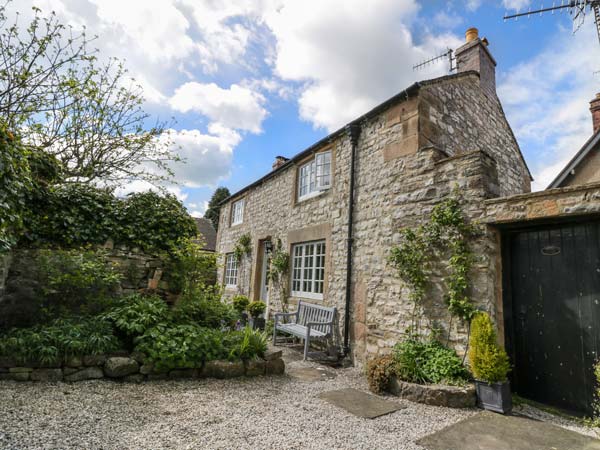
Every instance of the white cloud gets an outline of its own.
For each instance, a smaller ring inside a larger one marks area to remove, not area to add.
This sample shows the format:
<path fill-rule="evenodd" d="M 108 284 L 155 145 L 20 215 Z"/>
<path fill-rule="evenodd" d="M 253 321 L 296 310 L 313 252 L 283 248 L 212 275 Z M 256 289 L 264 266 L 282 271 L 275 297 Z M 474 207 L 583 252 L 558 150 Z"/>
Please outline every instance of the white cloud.
<path fill-rule="evenodd" d="M 530 5 L 530 0 L 503 0 L 502 2 L 505 8 L 510 9 L 517 10 L 517 11 L 522 9 Z"/>
<path fill-rule="evenodd" d="M 185 113 L 192 111 L 203 114 L 220 127 L 225 128 L 243 130 L 257 133 L 261 132 L 261 125 L 268 112 L 262 106 L 265 100 L 262 95 L 247 88 L 234 84 L 228 89 L 224 89 L 213 83 L 206 84 L 195 82 L 189 82 L 179 86 L 169 101 L 171 107 L 180 112 Z"/>
<path fill-rule="evenodd" d="M 208 201 L 204 201 L 199 205 L 195 203 L 189 203 L 186 205 L 192 217 L 203 217 L 208 207 L 209 202 Z"/>
<path fill-rule="evenodd" d="M 480 7 L 483 0 L 467 0 L 466 3 L 467 9 L 470 11 L 475 11 Z"/>
<path fill-rule="evenodd" d="M 600 57 L 600 49 L 595 45 L 590 47 L 589 43 L 596 39 L 594 25 L 590 23 L 573 36 L 570 30 L 561 30 L 553 41 L 548 43 L 548 47 L 532 60 L 517 66 L 508 74 L 504 74 L 500 77 L 499 94 L 516 135 L 531 167 L 535 180 L 533 190 L 544 189 L 554 178 L 566 163 L 582 146 L 593 132 L 589 104 L 598 89 L 598 83 L 592 73 L 597 70 Z"/>
<path fill-rule="evenodd" d="M 409 27 L 420 8 L 414 0 L 373 0 L 366 3 L 360 0 L 332 0 L 325 2 L 311 2 L 309 9 L 303 0 L 290 0 L 278 9 L 266 13 L 265 18 L 276 39 L 275 71 L 282 79 L 299 82 L 303 85 L 299 100 L 300 116 L 316 126 L 332 130 L 363 113 L 376 104 L 406 87 L 417 78 L 423 78 L 444 73 L 445 65 L 441 63 L 424 72 L 413 74 L 412 65 L 421 60 L 434 55 L 447 46 L 453 47 L 459 41 L 456 37 L 449 35 L 443 37 L 427 35 L 418 46 L 413 40 Z"/>

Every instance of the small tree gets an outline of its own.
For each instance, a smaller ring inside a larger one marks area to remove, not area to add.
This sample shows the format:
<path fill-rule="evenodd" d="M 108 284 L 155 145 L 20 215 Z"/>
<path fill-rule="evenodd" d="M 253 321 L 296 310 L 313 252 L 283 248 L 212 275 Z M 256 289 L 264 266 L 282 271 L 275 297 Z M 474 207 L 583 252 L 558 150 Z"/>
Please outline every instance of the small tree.
<path fill-rule="evenodd" d="M 492 383 L 503 382 L 507 380 L 507 375 L 510 370 L 510 365 L 508 357 L 506 353 L 497 343 L 497 338 L 494 326 L 488 314 L 484 313 L 480 313 L 476 315 L 471 324 L 471 334 L 469 342 L 469 358 L 471 370 L 476 380 Z"/>
<path fill-rule="evenodd" d="M 219 187 L 213 194 L 209 202 L 208 207 L 203 217 L 212 221 L 215 230 L 218 230 L 220 214 L 221 204 L 224 200 L 230 196 L 230 191 L 225 187 Z"/>

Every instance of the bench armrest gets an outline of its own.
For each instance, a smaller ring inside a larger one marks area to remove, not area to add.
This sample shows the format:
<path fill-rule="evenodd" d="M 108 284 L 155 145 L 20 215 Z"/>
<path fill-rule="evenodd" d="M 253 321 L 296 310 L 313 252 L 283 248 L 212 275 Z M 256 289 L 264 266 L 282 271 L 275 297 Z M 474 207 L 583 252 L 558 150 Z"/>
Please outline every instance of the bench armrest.
<path fill-rule="evenodd" d="M 275 313 L 274 316 L 274 326 L 277 326 L 278 323 L 280 318 L 290 317 L 295 316 L 297 319 L 298 311 L 291 313 Z"/>
<path fill-rule="evenodd" d="M 324 321 L 320 322 L 308 322 L 306 325 L 307 331 L 307 335 L 310 336 L 310 332 L 312 327 L 321 326 L 327 326 L 328 328 L 327 333 L 331 333 L 331 328 L 333 324 L 333 321 Z"/>

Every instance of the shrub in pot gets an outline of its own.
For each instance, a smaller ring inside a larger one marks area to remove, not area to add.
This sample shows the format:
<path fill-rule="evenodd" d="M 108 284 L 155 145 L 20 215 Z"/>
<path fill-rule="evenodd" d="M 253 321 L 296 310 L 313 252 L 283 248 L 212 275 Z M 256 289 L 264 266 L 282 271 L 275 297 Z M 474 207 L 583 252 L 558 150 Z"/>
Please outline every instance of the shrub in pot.
<path fill-rule="evenodd" d="M 261 317 L 264 313 L 266 309 L 266 304 L 261 301 L 254 301 L 249 304 L 247 309 L 251 317 L 251 327 L 254 329 L 264 329 L 265 325 L 265 318 Z"/>
<path fill-rule="evenodd" d="M 471 368 L 475 381 L 479 406 L 485 409 L 506 414 L 512 410 L 512 403 L 510 385 L 507 376 L 510 369 L 509 359 L 505 351 L 498 345 L 495 328 L 488 314 L 478 313 L 471 323 L 471 334 L 469 342 L 469 359 Z"/>
<path fill-rule="evenodd" d="M 248 297 L 243 295 L 238 295 L 232 298 L 232 303 L 233 307 L 238 313 L 241 319 L 243 325 L 245 325 L 249 316 L 246 312 L 250 303 Z"/>

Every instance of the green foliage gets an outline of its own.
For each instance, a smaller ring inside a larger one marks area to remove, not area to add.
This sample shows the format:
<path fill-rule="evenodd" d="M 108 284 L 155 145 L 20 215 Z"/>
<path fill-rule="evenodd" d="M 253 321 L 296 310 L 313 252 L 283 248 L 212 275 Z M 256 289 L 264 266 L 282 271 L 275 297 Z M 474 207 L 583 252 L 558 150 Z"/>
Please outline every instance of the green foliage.
<path fill-rule="evenodd" d="M 180 238 L 165 259 L 167 262 L 167 271 L 170 290 L 175 293 L 186 292 L 192 290 L 195 286 L 202 285 L 211 286 L 216 283 L 217 259 L 217 255 L 213 252 L 207 252 L 202 249 L 202 245 L 188 238 Z"/>
<path fill-rule="evenodd" d="M 118 233 L 114 240 L 118 242 L 136 246 L 150 252 L 157 249 L 163 249 L 168 250 L 176 247 L 182 238 L 192 238 L 197 236 L 197 225 L 184 206 L 174 195 L 169 194 L 161 195 L 151 191 L 129 195 L 126 199 L 121 200 L 121 206 L 117 211 Z"/>
<path fill-rule="evenodd" d="M 397 343 L 394 348 L 393 355 L 396 366 L 395 370 L 399 378 L 409 382 L 418 383 L 451 384 L 449 385 L 463 384 L 469 377 L 468 371 L 464 367 L 460 359 L 454 351 L 433 340 L 425 341 L 412 337 L 405 341 Z"/>
<path fill-rule="evenodd" d="M 266 308 L 266 304 L 264 302 L 260 301 L 252 301 L 248 306 L 248 311 L 252 318 L 257 318 L 265 312 Z"/>
<path fill-rule="evenodd" d="M 233 331 L 225 332 L 218 330 L 204 328 L 195 324 L 171 325 L 160 325 L 147 331 L 138 341 L 137 350 L 143 352 L 152 363 L 160 370 L 168 370 L 178 368 L 200 368 L 204 362 L 219 359 L 250 359 L 263 355 L 266 350 L 266 336 L 262 333 L 256 332 L 248 328 L 242 331 Z"/>
<path fill-rule="evenodd" d="M 227 304 L 221 300 L 221 291 L 219 287 L 215 286 L 208 287 L 202 286 L 198 286 L 182 295 L 172 310 L 175 323 L 191 324 L 195 324 L 202 327 L 215 328 L 230 327 L 234 325 L 237 319 L 238 315 L 231 305 Z"/>
<path fill-rule="evenodd" d="M 490 383 L 502 382 L 506 381 L 510 369 L 510 365 L 508 357 L 505 351 L 498 345 L 496 333 L 494 326 L 488 314 L 484 313 L 478 313 L 474 318 L 471 324 L 471 333 L 469 343 L 469 358 L 471 370 L 476 379 Z"/>
<path fill-rule="evenodd" d="M 593 417 L 586 419 L 586 423 L 590 426 L 596 427 L 600 427 L 600 360 L 597 360 L 593 367 L 594 371 L 595 381 L 595 385 L 594 400 L 592 405 L 593 413 Z"/>
<path fill-rule="evenodd" d="M 395 371 L 395 361 L 391 355 L 385 355 L 383 356 L 378 356 L 368 361 L 366 369 L 368 383 L 371 391 L 377 394 L 385 392 L 388 388 L 390 380 Z"/>
<path fill-rule="evenodd" d="M 26 208 L 26 201 L 29 193 L 32 188 L 31 172 L 29 162 L 29 152 L 25 149 L 17 138 L 0 123 L 0 253 L 7 251 L 15 244 L 22 227 L 22 217 Z"/>
<path fill-rule="evenodd" d="M 287 277 L 289 271 L 290 255 L 283 250 L 283 246 L 281 240 L 278 238 L 276 247 L 271 257 L 270 267 L 267 275 L 269 280 L 273 282 L 279 289 L 280 293 L 280 297 L 282 304 L 282 312 L 288 312 L 287 298 L 288 300 L 287 291 L 288 286 L 287 284 L 289 277 Z"/>
<path fill-rule="evenodd" d="M 240 315 L 247 310 L 248 306 L 250 302 L 247 296 L 241 295 L 235 295 L 237 296 L 233 297 L 232 302 L 233 307 Z"/>
<path fill-rule="evenodd" d="M 447 268 L 450 272 L 445 278 L 447 291 L 445 299 L 449 312 L 465 321 L 470 321 L 475 313 L 475 309 L 468 294 L 469 288 L 469 273 L 474 260 L 468 244 L 469 239 L 475 235 L 477 230 L 472 224 L 468 224 L 462 212 L 459 195 L 455 192 L 452 196 L 434 207 L 429 222 L 414 229 L 406 229 L 401 231 L 401 241 L 399 245 L 391 250 L 390 261 L 397 269 L 400 277 L 411 289 L 411 299 L 414 303 L 413 322 L 418 312 L 418 308 L 425 296 L 430 273 L 434 263 L 447 260 Z"/>
<path fill-rule="evenodd" d="M 66 247 L 73 247 L 91 244 L 104 244 L 109 237 L 116 243 L 141 248 L 148 252 L 174 249 L 182 238 L 196 237 L 197 231 L 196 224 L 176 197 L 149 192 L 134 194 L 122 199 L 116 198 L 111 191 L 78 184 L 55 186 L 42 195 L 34 197 L 30 203 L 31 212 L 24 217 L 25 235 L 22 243 L 32 245 L 54 245 Z"/>
<path fill-rule="evenodd" d="M 216 231 L 217 229 L 218 231 L 219 223 L 221 206 L 222 202 L 226 199 L 231 195 L 229 190 L 225 187 L 219 187 L 213 194 L 208 204 L 207 210 L 204 215 L 204 218 L 210 219 Z"/>
<path fill-rule="evenodd" d="M 109 322 L 96 318 L 74 321 L 60 319 L 55 321 L 49 325 L 23 329 L 14 329 L 5 335 L 0 337 L 0 356 L 14 358 L 23 363 L 30 362 L 53 363 L 63 361 L 71 357 L 107 353 L 112 352 L 120 348 L 120 343 L 113 333 L 113 329 Z"/>
<path fill-rule="evenodd" d="M 229 356 L 228 351 L 224 343 L 224 334 L 219 330 L 210 329 L 194 324 L 165 325 L 163 324 L 149 330 L 138 339 L 136 350 L 144 353 L 149 361 L 153 363 L 160 370 L 168 370 L 176 368 L 194 368 L 201 367 L 203 362 L 218 359 L 223 359 Z"/>
<path fill-rule="evenodd" d="M 167 322 L 169 318 L 169 309 L 165 301 L 157 296 L 146 296 L 139 294 L 136 294 L 120 299 L 119 304 L 112 308 L 102 316 L 103 318 L 110 321 L 114 324 L 115 328 L 121 331 L 126 335 L 132 337 L 143 335 L 148 329 L 152 328 L 161 323 Z"/>
<path fill-rule="evenodd" d="M 240 332 L 232 332 L 226 335 L 225 345 L 229 350 L 228 358 L 232 360 L 241 359 L 246 360 L 254 358 L 258 356 L 263 356 L 267 349 L 267 334 L 262 332 L 253 330 L 249 327 L 247 327 Z"/>
<path fill-rule="evenodd" d="M 62 316 L 74 313 L 79 314 L 95 314 L 101 312 L 115 295 L 121 279 L 121 275 L 112 264 L 106 261 L 105 254 L 98 250 L 75 249 L 71 250 L 41 250 L 38 256 L 40 292 L 43 309 L 52 317 Z"/>
<path fill-rule="evenodd" d="M 240 236 L 234 248 L 233 252 L 235 256 L 238 261 L 242 259 L 242 257 L 246 256 L 250 254 L 252 250 L 251 243 L 251 235 L 247 233 Z"/>

